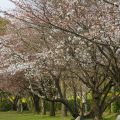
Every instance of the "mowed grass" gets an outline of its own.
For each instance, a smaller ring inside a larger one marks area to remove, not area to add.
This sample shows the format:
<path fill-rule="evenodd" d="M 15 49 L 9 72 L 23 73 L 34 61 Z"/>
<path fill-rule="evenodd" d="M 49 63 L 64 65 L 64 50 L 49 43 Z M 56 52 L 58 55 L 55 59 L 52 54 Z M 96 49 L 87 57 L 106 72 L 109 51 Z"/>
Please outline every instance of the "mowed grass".
<path fill-rule="evenodd" d="M 51 117 L 47 115 L 44 116 L 31 113 L 24 113 L 10 112 L 0 112 L 0 120 L 71 120 L 71 117 L 62 117 L 59 115 L 58 115 L 55 117 Z"/>
<path fill-rule="evenodd" d="M 62 116 L 58 114 L 58 115 L 55 116 L 57 117 L 51 117 L 48 115 L 44 115 L 46 116 L 31 113 L 24 113 L 10 112 L 0 112 L 0 120 L 71 120 L 71 117 L 70 116 L 66 117 L 60 117 Z M 103 120 L 116 120 L 116 114 L 105 114 L 105 119 Z M 87 120 L 91 120 L 93 119 L 89 119 Z"/>

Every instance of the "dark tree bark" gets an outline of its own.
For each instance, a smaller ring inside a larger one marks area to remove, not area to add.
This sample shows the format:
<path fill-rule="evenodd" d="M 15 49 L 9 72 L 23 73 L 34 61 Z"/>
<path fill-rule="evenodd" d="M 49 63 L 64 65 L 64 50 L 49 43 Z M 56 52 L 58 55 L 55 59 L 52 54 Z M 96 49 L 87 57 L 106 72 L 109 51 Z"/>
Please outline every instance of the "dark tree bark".
<path fill-rule="evenodd" d="M 74 103 L 74 113 L 77 118 L 79 114 L 77 102 L 77 92 L 75 86 L 73 86 L 73 91 Z M 81 116 L 83 116 L 83 113 L 81 113 Z"/>
<path fill-rule="evenodd" d="M 13 111 L 17 111 L 17 105 L 19 98 L 19 96 L 15 96 L 14 100 L 13 101 L 12 109 Z"/>
<path fill-rule="evenodd" d="M 94 115 L 94 120 L 103 120 L 103 116 L 102 118 L 103 112 L 104 112 L 102 107 L 105 107 L 100 104 L 101 100 L 100 99 L 100 95 L 97 93 L 92 93 L 93 99 L 93 108 L 92 108 Z"/>
<path fill-rule="evenodd" d="M 33 97 L 34 109 L 36 113 L 40 113 L 40 104 L 39 106 L 40 99 L 37 95 L 33 95 Z"/>

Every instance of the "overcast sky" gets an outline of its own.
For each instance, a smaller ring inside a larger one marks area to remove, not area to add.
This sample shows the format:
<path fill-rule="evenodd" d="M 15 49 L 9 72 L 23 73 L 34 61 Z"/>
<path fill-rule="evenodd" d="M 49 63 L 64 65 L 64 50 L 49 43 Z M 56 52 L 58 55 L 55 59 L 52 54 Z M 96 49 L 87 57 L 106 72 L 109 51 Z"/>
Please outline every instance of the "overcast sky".
<path fill-rule="evenodd" d="M 4 10 L 8 10 L 14 8 L 14 4 L 12 3 L 8 0 L 0 0 L 0 9 Z"/>

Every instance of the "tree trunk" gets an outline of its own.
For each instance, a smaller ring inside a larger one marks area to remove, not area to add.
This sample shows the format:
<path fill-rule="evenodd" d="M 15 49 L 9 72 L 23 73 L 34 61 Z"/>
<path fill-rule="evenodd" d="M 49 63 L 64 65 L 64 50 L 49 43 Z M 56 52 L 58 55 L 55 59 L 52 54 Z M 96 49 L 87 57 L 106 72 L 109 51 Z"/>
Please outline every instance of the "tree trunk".
<path fill-rule="evenodd" d="M 87 97 L 86 91 L 85 93 L 83 90 L 82 95 L 82 102 L 83 114 L 88 112 Z"/>
<path fill-rule="evenodd" d="M 73 97 L 74 95 L 74 116 L 76 117 L 77 116 L 78 118 L 79 115 L 77 102 L 77 96 L 76 92 L 77 94 L 76 89 L 74 86 Z M 80 115 L 83 116 L 83 114 Z"/>
<path fill-rule="evenodd" d="M 103 120 L 102 115 L 103 114 L 99 113 L 95 115 L 94 120 Z"/>
<path fill-rule="evenodd" d="M 39 103 L 40 99 L 37 95 L 33 95 L 33 97 L 34 109 L 35 113 L 40 113 L 40 107 Z"/>
<path fill-rule="evenodd" d="M 55 116 L 55 102 L 51 101 L 53 102 L 50 102 L 50 116 Z"/>
<path fill-rule="evenodd" d="M 114 103 L 115 102 L 111 103 L 110 108 L 110 113 L 114 113 Z"/>
<path fill-rule="evenodd" d="M 102 112 L 101 111 L 99 107 L 95 105 L 94 110 L 94 120 L 103 120 L 102 114 L 104 113 Z"/>
<path fill-rule="evenodd" d="M 63 104 L 62 103 L 61 110 L 62 116 L 65 117 L 67 116 L 67 109 L 65 105 Z"/>
<path fill-rule="evenodd" d="M 61 103 L 63 103 L 66 107 L 68 111 L 69 111 L 73 118 L 77 118 L 79 115 L 79 113 L 75 113 L 71 105 L 71 103 L 70 105 L 68 100 L 62 100 Z"/>
<path fill-rule="evenodd" d="M 64 80 L 62 80 L 61 83 L 61 90 L 64 98 L 66 98 L 66 88 Z M 61 110 L 62 116 L 65 117 L 67 116 L 67 109 L 65 105 L 63 104 L 62 103 Z"/>
<path fill-rule="evenodd" d="M 115 101 L 111 103 L 110 107 L 110 111 L 111 113 L 115 113 L 116 112 L 115 107 L 115 105 L 116 101 Z M 112 86 L 111 91 L 113 95 L 114 97 L 115 95 L 115 88 L 113 87 Z"/>
<path fill-rule="evenodd" d="M 22 99 L 19 99 L 17 103 L 17 111 L 19 112 L 23 112 L 23 110 Z"/>
<path fill-rule="evenodd" d="M 94 116 L 94 120 L 103 120 L 102 116 L 103 114 L 102 107 L 105 107 L 101 105 L 100 102 L 100 97 L 98 93 L 94 93 L 92 94 L 93 100 L 93 110 Z"/>
<path fill-rule="evenodd" d="M 17 105 L 19 98 L 19 96 L 15 96 L 14 100 L 13 101 L 12 109 L 13 111 L 17 111 Z"/>
<path fill-rule="evenodd" d="M 45 104 L 45 100 L 41 99 L 41 109 L 42 115 L 46 115 L 46 109 Z"/>

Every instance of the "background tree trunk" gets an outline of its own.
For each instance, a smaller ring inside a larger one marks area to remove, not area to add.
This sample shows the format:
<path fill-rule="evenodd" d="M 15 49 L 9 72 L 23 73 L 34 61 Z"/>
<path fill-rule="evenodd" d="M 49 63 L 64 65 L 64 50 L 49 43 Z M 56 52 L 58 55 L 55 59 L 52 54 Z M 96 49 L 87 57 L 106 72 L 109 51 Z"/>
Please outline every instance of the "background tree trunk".
<path fill-rule="evenodd" d="M 64 80 L 62 80 L 61 83 L 61 90 L 64 98 L 66 98 L 66 88 Z M 61 112 L 63 117 L 66 117 L 67 115 L 67 109 L 65 105 L 63 103 L 61 106 Z"/>
<path fill-rule="evenodd" d="M 83 109 L 83 113 L 87 113 L 88 111 L 87 96 L 87 93 L 83 91 L 82 92 L 82 103 L 83 107 L 82 107 Z"/>
<path fill-rule="evenodd" d="M 65 117 L 67 116 L 67 109 L 65 105 L 63 104 L 62 103 L 61 110 L 62 116 Z"/>
<path fill-rule="evenodd" d="M 40 106 L 39 101 L 40 103 L 40 99 L 37 95 L 33 95 L 33 97 L 34 109 L 35 113 L 40 113 Z"/>
<path fill-rule="evenodd" d="M 110 112 L 113 113 L 115 112 L 115 105 L 116 101 L 115 101 L 111 103 L 110 108 Z M 111 91 L 114 97 L 115 93 L 115 88 L 113 87 L 112 86 Z"/>
<path fill-rule="evenodd" d="M 77 92 L 75 86 L 73 91 L 74 103 L 74 114 L 77 118 L 79 115 L 79 114 L 77 102 Z M 80 115 L 83 116 L 83 114 Z"/>
<path fill-rule="evenodd" d="M 42 115 L 46 115 L 46 109 L 45 104 L 45 100 L 41 99 L 41 109 Z"/>
<path fill-rule="evenodd" d="M 19 112 L 23 112 L 23 110 L 22 99 L 19 99 L 17 103 L 17 111 Z"/>
<path fill-rule="evenodd" d="M 55 116 L 55 102 L 51 101 L 53 102 L 50 102 L 50 116 Z"/>

